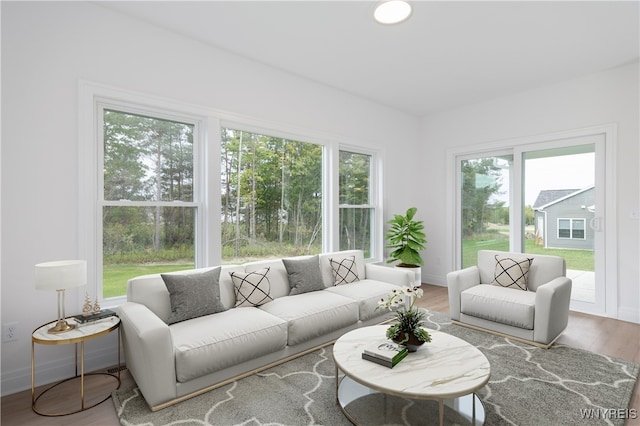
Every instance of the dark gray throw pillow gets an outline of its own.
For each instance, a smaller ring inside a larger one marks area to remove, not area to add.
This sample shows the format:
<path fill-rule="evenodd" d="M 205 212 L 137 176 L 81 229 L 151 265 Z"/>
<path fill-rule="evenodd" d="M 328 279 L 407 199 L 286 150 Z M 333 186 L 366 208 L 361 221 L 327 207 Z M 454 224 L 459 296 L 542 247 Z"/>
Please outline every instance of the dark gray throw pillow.
<path fill-rule="evenodd" d="M 299 258 L 282 259 L 282 260 L 287 271 L 290 288 L 290 295 L 300 294 L 324 289 L 324 285 L 319 264 L 319 256 L 315 255 L 314 257 L 298 259 Z"/>
<path fill-rule="evenodd" d="M 169 292 L 171 311 L 167 324 L 171 324 L 227 310 L 225 309 L 220 299 L 219 276 L 220 278 L 221 266 L 208 271 L 195 274 L 184 275 L 180 274 L 160 274 Z"/>

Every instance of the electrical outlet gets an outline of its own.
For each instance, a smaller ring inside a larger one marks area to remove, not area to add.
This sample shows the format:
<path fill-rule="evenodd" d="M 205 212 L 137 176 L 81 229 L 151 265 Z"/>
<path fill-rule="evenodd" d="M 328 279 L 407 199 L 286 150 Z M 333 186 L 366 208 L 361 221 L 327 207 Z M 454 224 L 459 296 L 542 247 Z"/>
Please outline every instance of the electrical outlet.
<path fill-rule="evenodd" d="M 13 322 L 11 323 L 7 323 L 3 325 L 3 342 L 6 342 L 18 340 L 18 324 L 17 322 Z"/>

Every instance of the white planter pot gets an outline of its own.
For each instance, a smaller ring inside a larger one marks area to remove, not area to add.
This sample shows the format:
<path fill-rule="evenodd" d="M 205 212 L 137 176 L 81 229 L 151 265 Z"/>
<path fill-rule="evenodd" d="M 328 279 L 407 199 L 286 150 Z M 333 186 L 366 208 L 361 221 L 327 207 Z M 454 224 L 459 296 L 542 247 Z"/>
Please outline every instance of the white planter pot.
<path fill-rule="evenodd" d="M 412 267 L 401 267 L 397 265 L 393 267 L 400 269 L 411 271 L 414 273 L 414 277 L 413 284 L 415 286 L 419 286 L 422 284 L 421 277 L 421 268 L 420 266 Z"/>

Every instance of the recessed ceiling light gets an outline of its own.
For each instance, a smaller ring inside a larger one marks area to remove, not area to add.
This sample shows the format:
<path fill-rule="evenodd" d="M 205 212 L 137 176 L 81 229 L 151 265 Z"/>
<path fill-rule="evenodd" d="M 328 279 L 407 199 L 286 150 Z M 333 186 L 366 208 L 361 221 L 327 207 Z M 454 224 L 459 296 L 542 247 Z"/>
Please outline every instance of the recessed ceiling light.
<path fill-rule="evenodd" d="M 401 0 L 390 0 L 379 3 L 374 12 L 374 17 L 376 21 L 382 24 L 393 24 L 401 22 L 407 19 L 411 14 L 412 10 L 411 6 L 407 1 Z"/>

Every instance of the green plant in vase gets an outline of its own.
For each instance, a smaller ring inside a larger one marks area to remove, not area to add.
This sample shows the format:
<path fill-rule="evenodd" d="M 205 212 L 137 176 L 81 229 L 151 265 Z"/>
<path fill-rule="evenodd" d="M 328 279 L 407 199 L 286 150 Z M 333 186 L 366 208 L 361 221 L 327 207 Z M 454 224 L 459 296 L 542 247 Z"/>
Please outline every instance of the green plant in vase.
<path fill-rule="evenodd" d="M 420 250 L 424 250 L 427 242 L 425 233 L 423 231 L 424 228 L 423 221 L 418 221 L 413 219 L 418 208 L 412 207 L 407 210 L 405 216 L 395 214 L 393 219 L 387 222 L 390 226 L 385 235 L 385 239 L 390 243 L 386 247 L 391 249 L 387 263 L 398 261 L 401 263 L 397 266 L 405 267 L 422 266 L 424 262 L 419 252 Z"/>
<path fill-rule="evenodd" d="M 378 308 L 384 308 L 394 312 L 396 322 L 389 327 L 386 331 L 386 337 L 399 344 L 406 346 L 410 352 L 416 351 L 419 346 L 427 342 L 431 342 L 431 335 L 423 328 L 425 315 L 425 311 L 415 307 L 415 301 L 423 295 L 423 290 L 419 287 L 415 286 L 413 287 L 406 287 L 394 290 L 378 302 Z"/>

